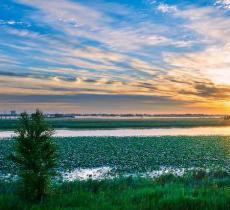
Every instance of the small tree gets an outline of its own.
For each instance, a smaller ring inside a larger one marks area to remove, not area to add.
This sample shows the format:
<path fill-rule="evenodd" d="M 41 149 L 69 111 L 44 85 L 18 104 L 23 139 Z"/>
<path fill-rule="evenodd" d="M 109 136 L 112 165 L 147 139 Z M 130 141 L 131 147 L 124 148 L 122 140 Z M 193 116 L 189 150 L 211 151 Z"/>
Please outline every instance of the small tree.
<path fill-rule="evenodd" d="M 51 179 L 55 174 L 55 170 L 57 162 L 57 151 L 56 147 L 51 138 L 54 132 L 45 122 L 43 114 L 38 109 L 36 112 L 30 115 L 26 113 L 21 114 L 19 126 L 15 132 L 16 134 L 16 151 L 11 155 L 11 159 L 16 163 L 19 168 L 19 177 L 21 178 L 22 188 L 22 195 L 28 200 L 41 202 L 48 191 L 50 186 Z"/>

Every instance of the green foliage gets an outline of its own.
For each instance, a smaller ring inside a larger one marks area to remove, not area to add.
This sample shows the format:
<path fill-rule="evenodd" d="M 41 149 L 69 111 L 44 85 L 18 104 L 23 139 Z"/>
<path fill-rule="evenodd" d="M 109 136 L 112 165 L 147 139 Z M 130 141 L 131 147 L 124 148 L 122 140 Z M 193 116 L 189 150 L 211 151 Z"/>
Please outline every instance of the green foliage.
<path fill-rule="evenodd" d="M 44 197 L 48 191 L 49 186 L 51 178 L 55 173 L 55 169 L 57 162 L 57 150 L 55 144 L 52 142 L 51 137 L 54 131 L 45 123 L 43 115 L 39 110 L 29 116 L 26 112 L 21 115 L 19 126 L 16 131 L 16 145 L 15 152 L 11 155 L 10 159 L 15 162 L 19 169 L 19 175 L 21 179 L 22 183 L 22 194 L 24 198 L 34 201 L 41 201 Z"/>
<path fill-rule="evenodd" d="M 157 183 L 162 185 L 173 182 L 177 180 L 179 180 L 177 179 L 179 178 L 174 175 L 169 173 L 169 174 L 162 175 L 156 178 L 155 181 Z"/>
<path fill-rule="evenodd" d="M 114 168 L 115 172 L 122 174 L 125 173 L 143 173 L 158 170 L 162 167 L 183 168 L 206 168 L 204 169 L 220 167 L 229 170 L 230 164 L 230 144 L 229 137 L 207 136 L 209 137 L 199 136 L 194 137 L 178 136 L 174 137 L 168 136 L 164 136 L 160 137 L 84 137 L 62 138 L 56 138 L 56 141 L 60 149 L 60 169 L 67 170 L 73 170 L 80 167 L 83 168 L 91 168 L 105 166 L 109 166 Z"/>
<path fill-rule="evenodd" d="M 121 174 L 128 173 L 142 173 L 149 172 L 153 170 L 159 170 L 160 166 L 178 168 L 203 168 L 207 169 L 212 168 L 222 168 L 229 171 L 230 165 L 230 141 L 229 137 L 217 136 L 197 136 L 193 137 L 179 136 L 174 137 L 166 136 L 161 137 L 84 137 L 62 138 L 54 138 L 55 142 L 58 146 L 60 159 L 59 157 L 58 171 L 65 171 L 74 170 L 77 168 L 91 168 L 105 166 L 109 166 L 114 168 L 114 172 Z M 5 174 L 17 174 L 16 166 L 5 159 L 12 149 L 13 140 L 1 140 L 0 145 L 2 153 L 0 153 L 0 171 Z"/>
<path fill-rule="evenodd" d="M 147 118 L 119 119 L 77 119 L 79 118 L 73 119 L 60 118 L 54 119 L 46 119 L 54 128 L 60 128 L 83 129 L 103 129 L 124 128 L 159 128 L 166 127 L 164 128 L 175 127 L 186 127 L 209 126 L 221 126 L 230 125 L 230 120 L 225 120 L 221 118 L 170 118 L 165 117 L 161 118 Z M 17 126 L 19 120 L 13 119 L 0 119 L 0 130 L 13 129 Z"/>
<path fill-rule="evenodd" d="M 166 210 L 223 210 L 230 209 L 230 180 L 223 186 L 218 186 L 217 183 L 224 180 L 220 178 L 216 179 L 209 177 L 206 182 L 202 182 L 198 185 L 191 185 L 191 182 L 196 181 L 186 177 L 180 178 L 173 177 L 175 178 L 169 180 L 162 178 L 165 181 L 163 185 L 157 181 L 149 179 L 134 178 L 130 182 L 130 178 L 96 181 L 91 180 L 87 181 L 69 183 L 65 183 L 58 185 L 54 188 L 54 193 L 49 196 L 46 201 L 40 204 L 35 204 L 25 203 L 16 196 L 14 195 L 14 191 L 10 192 L 0 192 L 0 210 L 68 210 L 72 209 L 89 210 L 109 210 L 107 209 L 116 210 Z M 6 188 L 6 183 L 0 183 L 0 187 Z"/>

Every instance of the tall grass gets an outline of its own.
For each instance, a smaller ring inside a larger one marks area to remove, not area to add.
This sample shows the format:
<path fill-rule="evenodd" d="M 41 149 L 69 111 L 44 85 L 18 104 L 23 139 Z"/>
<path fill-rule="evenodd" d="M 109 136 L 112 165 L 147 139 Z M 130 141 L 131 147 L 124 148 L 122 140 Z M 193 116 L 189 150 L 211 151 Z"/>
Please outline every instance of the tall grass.
<path fill-rule="evenodd" d="M 29 204 L 22 201 L 15 195 L 17 184 L 3 183 L 1 184 L 0 199 L 0 210 L 25 210 L 29 209 L 38 210 L 68 210 L 72 209 L 87 210 L 164 210 L 223 210 L 230 209 L 230 177 L 226 176 L 222 177 L 213 177 L 211 178 L 206 176 L 198 177 L 194 174 L 184 177 L 175 177 L 171 175 L 161 177 L 155 180 L 136 178 L 126 178 L 110 180 L 94 181 L 90 180 L 82 182 L 64 183 L 55 186 L 55 188 L 50 197 L 47 198 L 43 203 L 37 204 Z"/>

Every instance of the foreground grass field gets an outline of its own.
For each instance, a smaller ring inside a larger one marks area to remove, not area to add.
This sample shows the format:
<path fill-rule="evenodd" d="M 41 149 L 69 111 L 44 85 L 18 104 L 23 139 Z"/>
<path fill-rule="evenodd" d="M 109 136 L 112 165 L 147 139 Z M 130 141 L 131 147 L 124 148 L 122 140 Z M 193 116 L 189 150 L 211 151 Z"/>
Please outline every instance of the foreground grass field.
<path fill-rule="evenodd" d="M 192 136 L 194 137 L 178 136 L 173 137 L 167 136 L 163 137 L 84 137 L 62 138 L 55 138 L 55 142 L 57 143 L 59 150 L 59 171 L 71 171 L 77 168 L 91 168 L 107 166 L 112 168 L 114 173 L 124 174 L 131 173 L 143 173 L 150 172 L 154 170 L 158 170 L 162 167 L 183 168 L 223 168 L 228 171 L 230 167 L 230 137 L 212 136 Z M 0 157 L 0 172 L 4 174 L 13 174 L 17 173 L 16 167 L 8 160 L 8 156 L 13 148 L 14 140 L 0 140 L 0 146 L 1 150 Z"/>
<path fill-rule="evenodd" d="M 123 177 L 98 181 L 90 180 L 86 181 L 64 182 L 56 183 L 50 195 L 41 204 L 29 204 L 20 199 L 17 195 L 20 185 L 16 182 L 0 181 L 0 209 L 3 210 L 225 210 L 230 209 L 230 176 L 229 172 L 230 160 L 230 137 L 212 136 L 207 137 L 199 136 L 190 137 L 180 136 L 174 137 L 166 136 L 164 137 L 86 137 L 64 138 L 54 138 L 60 150 L 60 158 L 58 169 L 60 171 L 71 171 L 77 168 L 92 168 L 106 166 L 113 168 L 113 174 L 126 175 L 133 174 L 127 178 Z M 0 140 L 0 174 L 17 174 L 17 168 L 8 160 L 8 156 L 13 148 L 14 140 L 7 139 L 5 140 Z M 176 168 L 200 168 L 209 169 L 209 172 L 205 170 L 201 169 L 189 172 L 181 177 L 177 177 L 171 174 L 164 175 L 155 179 L 147 178 L 142 178 L 137 175 L 155 170 L 159 170 L 161 166 Z"/>
<path fill-rule="evenodd" d="M 130 177 L 125 179 L 120 179 L 97 181 L 90 181 L 68 183 L 64 183 L 56 186 L 49 197 L 40 204 L 33 204 L 25 203 L 16 196 L 17 187 L 17 183 L 0 183 L 0 209 L 3 210 L 84 210 L 225 210 L 230 209 L 230 179 L 229 174 L 219 172 L 219 173 L 208 175 L 202 172 L 197 172 L 192 174 L 181 177 L 175 177 L 172 175 L 163 176 L 155 180 L 147 179 L 135 179 Z"/>
<path fill-rule="evenodd" d="M 126 128 L 158 128 L 179 127 L 187 127 L 210 126 L 223 126 L 230 125 L 230 121 L 222 118 L 150 118 L 128 119 L 72 119 L 59 118 L 55 119 L 46 119 L 54 128 L 58 129 L 62 128 L 77 129 L 103 129 Z M 14 119 L 11 120 L 7 119 L 2 119 L 0 122 L 0 130 L 11 130 L 16 128 L 18 120 Z"/>

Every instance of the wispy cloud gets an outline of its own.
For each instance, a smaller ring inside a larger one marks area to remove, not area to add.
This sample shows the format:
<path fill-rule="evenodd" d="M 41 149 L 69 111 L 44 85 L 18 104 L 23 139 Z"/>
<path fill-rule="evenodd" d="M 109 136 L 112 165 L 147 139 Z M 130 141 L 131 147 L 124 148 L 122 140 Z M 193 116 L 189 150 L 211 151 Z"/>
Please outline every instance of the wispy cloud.
<path fill-rule="evenodd" d="M 0 25 L 24 25 L 24 23 L 20 21 L 10 20 L 1 20 L 0 18 Z"/>
<path fill-rule="evenodd" d="M 221 104 L 226 107 L 230 96 L 226 93 L 230 88 L 229 62 L 230 52 L 230 19 L 226 11 L 229 5 L 229 1 L 217 1 L 215 5 L 181 4 L 157 1 L 149 1 L 145 4 L 139 3 L 122 4 L 115 1 L 99 1 L 95 2 L 67 0 L 52 1 L 38 0 L 15 0 L 14 6 L 19 8 L 20 14 L 0 20 L 0 36 L 2 41 L 0 45 L 0 95 L 36 95 L 40 96 L 51 95 L 58 96 L 82 94 L 113 96 L 119 95 L 123 101 L 122 95 L 150 97 L 148 100 L 144 98 L 141 108 L 150 107 L 151 100 L 162 98 L 161 104 L 167 103 L 173 105 L 178 102 L 182 111 L 197 111 L 199 107 L 203 108 L 208 106 L 214 109 Z M 224 9 L 218 9 L 221 5 Z M 66 105 L 65 101 L 60 102 Z M 69 106 L 73 109 L 74 105 Z"/>
<path fill-rule="evenodd" d="M 158 10 L 164 13 L 177 12 L 177 8 L 174 4 L 174 6 L 167 5 L 169 4 L 160 3 L 157 8 Z"/>
<path fill-rule="evenodd" d="M 216 5 L 222 8 L 226 9 L 230 9 L 230 0 L 217 0 L 215 4 Z"/>

